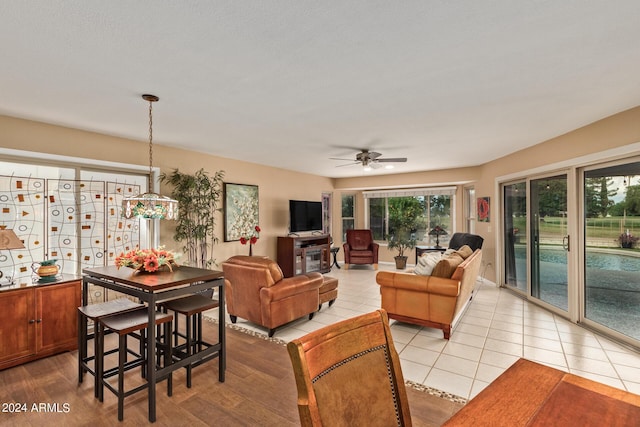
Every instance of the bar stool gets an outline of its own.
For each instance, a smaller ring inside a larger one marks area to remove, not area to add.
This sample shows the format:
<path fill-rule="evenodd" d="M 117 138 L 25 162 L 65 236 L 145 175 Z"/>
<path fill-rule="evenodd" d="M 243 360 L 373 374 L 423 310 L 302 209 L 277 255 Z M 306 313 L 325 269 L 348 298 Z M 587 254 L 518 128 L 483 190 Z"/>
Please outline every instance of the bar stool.
<path fill-rule="evenodd" d="M 145 306 L 142 304 L 136 303 L 126 298 L 119 299 L 78 307 L 77 313 L 78 315 L 78 383 L 82 384 L 85 373 L 89 373 L 94 376 L 94 394 L 97 399 L 98 395 L 98 385 L 99 379 L 96 373 L 98 369 L 96 357 L 97 351 L 97 342 L 96 337 L 100 319 L 109 316 L 136 309 Z M 88 356 L 88 342 L 91 338 L 94 342 L 94 351 L 92 356 Z M 94 331 L 89 335 L 87 326 L 89 321 L 93 321 Z M 109 354 L 116 352 L 118 349 L 112 349 L 104 353 Z M 93 360 L 93 370 L 89 365 Z"/>
<path fill-rule="evenodd" d="M 207 346 L 211 345 L 203 340 L 202 333 L 202 313 L 207 310 L 220 306 L 218 301 L 204 296 L 200 294 L 195 294 L 189 296 L 167 301 L 160 304 L 164 311 L 170 310 L 176 313 L 173 330 L 172 334 L 174 338 L 174 342 L 172 351 L 174 358 L 181 359 L 192 355 L 202 350 L 203 346 Z M 187 375 L 187 387 L 191 388 L 192 383 L 191 374 L 192 367 L 196 366 L 203 361 L 186 365 Z M 183 334 L 179 329 L 179 317 L 177 314 L 185 315 L 185 331 Z M 180 338 L 184 339 L 184 342 L 180 343 Z"/>
<path fill-rule="evenodd" d="M 118 420 L 123 421 L 124 399 L 133 394 L 148 388 L 148 382 L 128 390 L 124 390 L 124 375 L 126 371 L 138 366 L 146 367 L 147 357 L 157 357 L 154 355 L 150 355 L 146 346 L 146 330 L 148 326 L 148 309 L 144 307 L 136 310 L 102 318 L 99 322 L 97 341 L 98 347 L 97 357 L 99 361 L 98 365 L 100 369 L 96 374 L 100 378 L 99 389 L 99 399 L 103 402 L 103 386 L 108 389 L 118 397 Z M 174 316 L 164 313 L 156 313 L 155 325 L 158 329 L 157 337 L 158 341 L 157 346 L 158 352 L 164 356 L 163 361 L 165 367 L 172 363 L 171 346 L 171 323 Z M 104 341 L 105 331 L 111 331 L 119 335 L 118 356 L 118 366 L 104 371 Z M 131 353 L 128 348 L 127 339 L 130 335 L 140 340 L 143 351 L 132 360 L 127 361 L 127 355 Z M 167 395 L 172 396 L 172 372 L 165 376 L 157 378 L 157 382 L 167 378 Z M 110 384 L 108 379 L 114 375 L 118 377 L 117 388 Z M 161 333 L 159 326 L 165 325 Z"/>

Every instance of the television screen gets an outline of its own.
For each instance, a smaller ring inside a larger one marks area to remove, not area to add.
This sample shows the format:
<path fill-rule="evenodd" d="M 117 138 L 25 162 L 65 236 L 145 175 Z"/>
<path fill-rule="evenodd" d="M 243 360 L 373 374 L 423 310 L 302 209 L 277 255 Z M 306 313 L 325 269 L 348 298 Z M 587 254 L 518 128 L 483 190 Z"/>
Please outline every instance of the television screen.
<path fill-rule="evenodd" d="M 323 229 L 322 218 L 322 202 L 317 202 L 309 201 L 289 200 L 290 216 L 290 232 L 320 231 Z"/>

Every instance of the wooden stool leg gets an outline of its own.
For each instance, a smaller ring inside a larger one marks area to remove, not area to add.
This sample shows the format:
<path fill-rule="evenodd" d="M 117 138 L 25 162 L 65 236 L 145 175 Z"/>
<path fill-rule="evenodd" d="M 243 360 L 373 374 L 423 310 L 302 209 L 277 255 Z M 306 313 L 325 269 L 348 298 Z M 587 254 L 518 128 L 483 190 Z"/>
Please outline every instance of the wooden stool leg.
<path fill-rule="evenodd" d="M 172 363 L 172 349 L 171 342 L 172 336 L 171 322 L 165 322 L 164 325 L 163 344 L 164 342 L 164 366 L 166 367 Z M 173 373 L 171 371 L 167 380 L 167 390 L 168 396 L 172 396 L 172 377 Z"/>
<path fill-rule="evenodd" d="M 187 357 L 192 355 L 193 342 L 192 341 L 193 337 L 192 336 L 192 321 L 190 316 L 186 316 L 186 351 Z M 187 375 L 187 388 L 191 388 L 192 384 L 191 377 L 191 364 L 186 365 Z"/>
<path fill-rule="evenodd" d="M 95 382 L 94 387 L 96 395 L 100 402 L 103 402 L 104 391 L 103 378 L 104 356 L 104 328 L 101 328 L 99 322 L 94 322 L 94 329 L 95 367 Z"/>
<path fill-rule="evenodd" d="M 83 364 L 84 360 L 86 357 L 87 350 L 86 349 L 87 342 L 86 333 L 86 320 L 84 316 L 83 316 L 78 309 L 77 315 L 78 337 L 78 384 L 82 384 L 85 371 Z M 84 322 L 84 328 L 82 327 Z"/>
<path fill-rule="evenodd" d="M 118 399 L 118 420 L 123 422 L 124 400 L 124 369 L 127 359 L 127 334 L 123 334 L 119 336 L 119 355 L 118 378 L 118 391 L 117 395 Z"/>

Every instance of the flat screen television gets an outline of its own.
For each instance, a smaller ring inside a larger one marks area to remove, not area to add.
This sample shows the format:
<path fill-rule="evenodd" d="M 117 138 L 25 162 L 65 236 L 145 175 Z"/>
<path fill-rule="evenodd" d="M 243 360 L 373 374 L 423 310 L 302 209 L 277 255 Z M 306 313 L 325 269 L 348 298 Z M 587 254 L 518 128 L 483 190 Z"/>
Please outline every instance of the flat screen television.
<path fill-rule="evenodd" d="M 292 233 L 312 231 L 323 231 L 322 216 L 322 202 L 291 200 L 289 201 L 290 221 L 290 232 Z"/>

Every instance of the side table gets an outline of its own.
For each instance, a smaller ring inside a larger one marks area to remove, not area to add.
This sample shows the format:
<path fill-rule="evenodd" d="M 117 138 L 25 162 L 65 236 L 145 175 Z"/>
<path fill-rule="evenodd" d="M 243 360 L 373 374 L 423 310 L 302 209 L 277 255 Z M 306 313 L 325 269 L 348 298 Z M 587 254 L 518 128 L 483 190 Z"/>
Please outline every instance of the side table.
<path fill-rule="evenodd" d="M 337 260 L 337 253 L 339 252 L 340 248 L 341 247 L 331 247 L 330 250 L 333 255 L 333 262 L 331 266 L 331 268 L 334 264 L 339 270 L 341 268 L 338 263 Z"/>
<path fill-rule="evenodd" d="M 442 247 L 438 246 L 416 246 L 415 249 L 415 260 L 416 266 L 418 262 L 418 258 L 423 254 L 429 252 L 441 252 L 441 253 L 445 252 L 447 248 Z"/>

